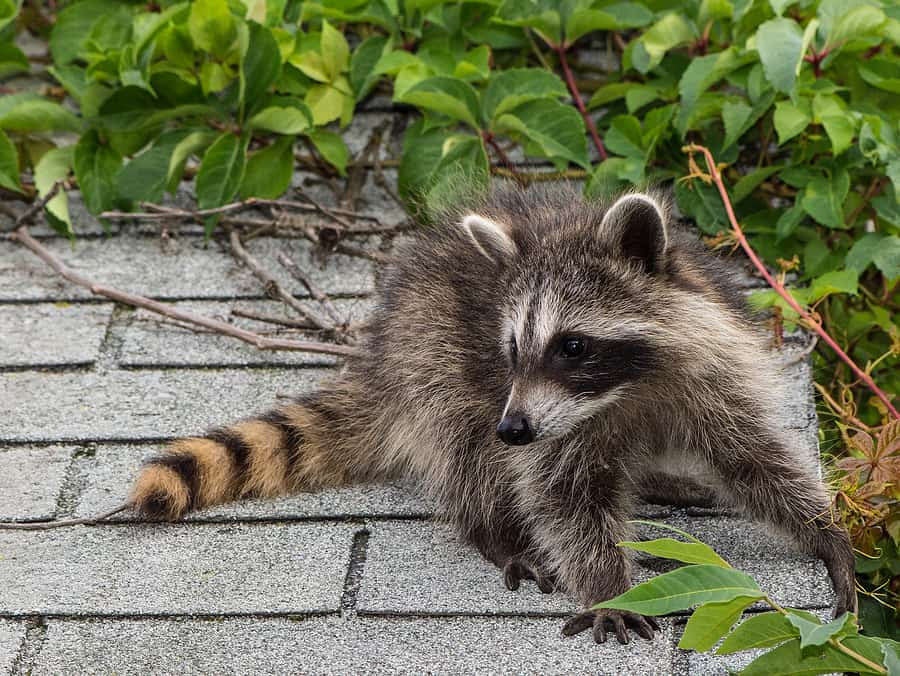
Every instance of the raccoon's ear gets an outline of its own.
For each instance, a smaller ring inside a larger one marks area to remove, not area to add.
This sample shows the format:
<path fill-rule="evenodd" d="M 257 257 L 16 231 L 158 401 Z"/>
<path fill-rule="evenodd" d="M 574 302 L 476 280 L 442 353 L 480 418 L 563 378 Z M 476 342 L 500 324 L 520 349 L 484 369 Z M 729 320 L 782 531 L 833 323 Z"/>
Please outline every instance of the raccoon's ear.
<path fill-rule="evenodd" d="M 664 210 L 655 200 L 645 194 L 635 193 L 622 196 L 605 213 L 600 228 L 601 236 L 612 244 L 623 257 L 640 262 L 648 273 L 652 273 L 660 269 L 667 245 L 667 237 Z"/>
<path fill-rule="evenodd" d="M 465 216 L 461 222 L 461 227 L 468 235 L 480 253 L 493 262 L 499 262 L 516 255 L 517 249 L 507 226 L 479 214 L 472 213 Z"/>

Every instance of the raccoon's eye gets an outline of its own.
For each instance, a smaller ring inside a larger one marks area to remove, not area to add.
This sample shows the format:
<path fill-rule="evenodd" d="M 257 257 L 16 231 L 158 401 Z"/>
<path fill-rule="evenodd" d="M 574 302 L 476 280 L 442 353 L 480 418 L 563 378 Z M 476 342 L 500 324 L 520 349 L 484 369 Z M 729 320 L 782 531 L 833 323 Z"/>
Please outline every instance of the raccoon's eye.
<path fill-rule="evenodd" d="M 561 342 L 560 347 L 560 353 L 563 358 L 572 359 L 580 357 L 585 353 L 586 345 L 584 339 L 576 337 L 564 337 Z"/>

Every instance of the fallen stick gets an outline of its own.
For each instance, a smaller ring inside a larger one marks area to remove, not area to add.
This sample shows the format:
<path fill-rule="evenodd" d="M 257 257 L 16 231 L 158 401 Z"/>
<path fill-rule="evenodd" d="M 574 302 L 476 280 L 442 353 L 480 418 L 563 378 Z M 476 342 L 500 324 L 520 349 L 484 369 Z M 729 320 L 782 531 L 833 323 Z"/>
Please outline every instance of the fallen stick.
<path fill-rule="evenodd" d="M 99 217 L 111 220 L 164 220 L 169 218 L 188 219 L 202 219 L 207 216 L 223 214 L 259 206 L 270 206 L 303 211 L 311 211 L 323 213 L 330 217 L 334 215 L 368 221 L 380 224 L 380 219 L 376 216 L 339 208 L 324 207 L 312 201 L 306 202 L 291 200 L 251 198 L 245 200 L 228 204 L 214 208 L 198 210 L 189 210 L 163 206 L 145 202 L 141 202 L 141 206 L 150 211 L 140 212 L 106 211 L 101 213 Z M 342 219 L 341 224 L 352 230 L 353 226 L 349 222 Z"/>
<path fill-rule="evenodd" d="M 314 310 L 299 301 L 292 295 L 284 290 L 276 279 L 255 260 L 243 246 L 239 234 L 236 230 L 232 230 L 229 236 L 230 245 L 234 256 L 245 265 L 258 280 L 263 284 L 266 295 L 275 300 L 279 300 L 287 305 L 318 328 L 324 330 L 331 330 L 335 327 L 330 326 L 327 321 Z"/>
<path fill-rule="evenodd" d="M 310 341 L 299 341 L 269 338 L 219 320 L 185 311 L 168 304 L 99 284 L 76 272 L 67 266 L 57 257 L 30 235 L 25 226 L 21 226 L 12 234 L 12 238 L 30 250 L 44 261 L 61 276 L 73 283 L 89 290 L 92 294 L 104 297 L 134 307 L 143 308 L 169 318 L 200 326 L 224 335 L 230 336 L 264 350 L 287 350 L 343 356 L 358 355 L 359 351 L 349 346 Z"/>
<path fill-rule="evenodd" d="M 277 261 L 294 277 L 303 284 L 313 298 L 322 304 L 322 305 L 332 320 L 336 325 L 340 325 L 344 324 L 336 308 L 330 299 L 312 280 L 300 267 L 283 252 L 279 252 L 277 256 Z"/>

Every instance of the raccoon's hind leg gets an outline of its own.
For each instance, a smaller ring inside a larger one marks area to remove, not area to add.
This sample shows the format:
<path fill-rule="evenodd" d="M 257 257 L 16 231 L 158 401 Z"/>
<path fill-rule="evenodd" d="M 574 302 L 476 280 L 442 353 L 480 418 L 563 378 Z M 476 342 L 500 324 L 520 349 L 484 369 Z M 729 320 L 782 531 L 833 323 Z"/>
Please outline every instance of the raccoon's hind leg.
<path fill-rule="evenodd" d="M 150 518 L 168 520 L 180 519 L 187 511 L 248 497 L 272 497 L 300 491 L 342 485 L 365 478 L 367 471 L 359 445 L 353 442 L 363 436 L 358 416 L 350 415 L 354 408 L 338 388 L 334 387 L 278 408 L 264 415 L 212 431 L 203 436 L 178 439 L 170 444 L 161 455 L 152 458 L 145 463 L 132 489 L 130 503 L 136 511 Z"/>

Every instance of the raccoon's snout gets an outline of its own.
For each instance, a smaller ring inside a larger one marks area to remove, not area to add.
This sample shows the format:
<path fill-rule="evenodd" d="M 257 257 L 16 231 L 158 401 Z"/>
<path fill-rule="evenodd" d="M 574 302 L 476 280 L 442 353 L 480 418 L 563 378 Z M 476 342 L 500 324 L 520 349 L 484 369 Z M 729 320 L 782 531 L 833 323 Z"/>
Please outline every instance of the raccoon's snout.
<path fill-rule="evenodd" d="M 505 443 L 509 445 L 525 445 L 534 441 L 534 433 L 531 425 L 528 419 L 524 414 L 518 413 L 513 413 L 505 415 L 496 428 L 499 438 Z"/>

